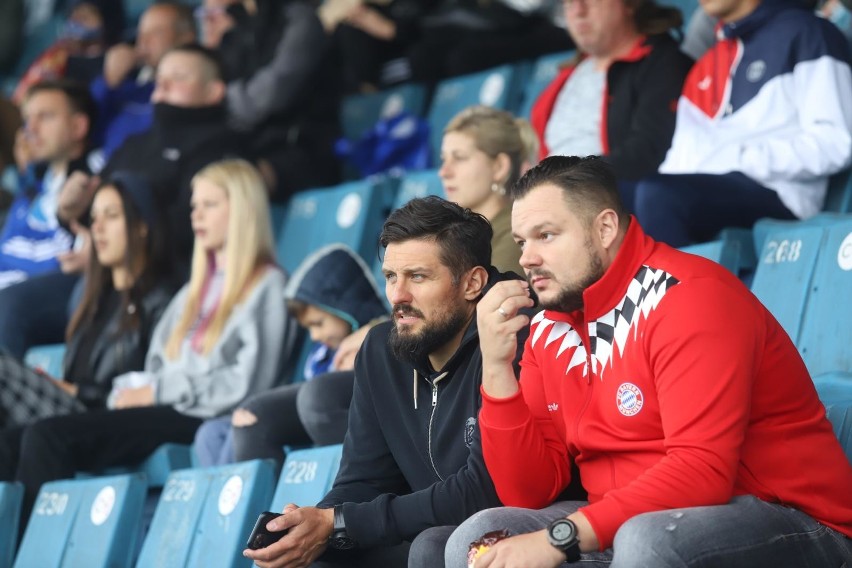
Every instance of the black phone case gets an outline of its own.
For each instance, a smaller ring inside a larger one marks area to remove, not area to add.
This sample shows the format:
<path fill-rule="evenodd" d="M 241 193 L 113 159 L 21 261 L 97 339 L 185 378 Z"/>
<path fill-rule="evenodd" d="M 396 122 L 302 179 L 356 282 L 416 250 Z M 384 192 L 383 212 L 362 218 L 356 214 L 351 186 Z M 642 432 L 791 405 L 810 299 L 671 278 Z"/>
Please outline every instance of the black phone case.
<path fill-rule="evenodd" d="M 273 519 L 281 516 L 281 514 L 267 511 L 260 514 L 246 544 L 246 548 L 254 550 L 265 548 L 279 540 L 287 533 L 287 529 L 280 531 L 272 532 L 266 529 L 266 524 Z"/>

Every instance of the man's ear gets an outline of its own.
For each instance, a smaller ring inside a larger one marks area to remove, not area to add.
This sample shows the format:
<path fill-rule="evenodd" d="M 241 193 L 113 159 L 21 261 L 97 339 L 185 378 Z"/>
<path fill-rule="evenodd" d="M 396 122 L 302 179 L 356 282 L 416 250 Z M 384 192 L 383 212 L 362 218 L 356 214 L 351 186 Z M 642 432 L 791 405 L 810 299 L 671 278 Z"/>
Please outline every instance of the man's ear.
<path fill-rule="evenodd" d="M 617 213 L 611 209 L 605 209 L 598 214 L 595 220 L 595 231 L 603 249 L 608 250 L 617 239 L 619 231 L 619 219 Z"/>
<path fill-rule="evenodd" d="M 483 266 L 476 266 L 467 273 L 464 277 L 462 283 L 464 287 L 464 296 L 466 300 L 473 301 L 479 298 L 488 282 L 488 272 Z"/>
<path fill-rule="evenodd" d="M 213 80 L 208 85 L 208 92 L 209 94 L 208 101 L 211 105 L 221 103 L 226 98 L 226 84 L 221 80 Z"/>

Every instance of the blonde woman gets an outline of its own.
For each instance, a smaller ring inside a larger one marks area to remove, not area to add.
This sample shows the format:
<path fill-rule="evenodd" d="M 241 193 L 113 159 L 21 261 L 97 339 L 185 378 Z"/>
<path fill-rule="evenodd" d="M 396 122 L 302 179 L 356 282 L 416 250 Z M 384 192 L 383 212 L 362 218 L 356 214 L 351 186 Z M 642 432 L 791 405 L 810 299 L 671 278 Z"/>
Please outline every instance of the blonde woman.
<path fill-rule="evenodd" d="M 502 271 L 512 271 L 522 275 L 523 271 L 519 264 L 520 250 L 512 238 L 510 225 L 511 203 L 507 195 L 507 187 L 515 183 L 524 172 L 537 162 L 538 144 L 535 133 L 528 122 L 505 111 L 483 106 L 474 106 L 463 110 L 452 119 L 444 130 L 441 152 L 441 165 L 439 172 L 444 188 L 446 199 L 481 214 L 488 219 L 493 228 L 492 249 L 492 264 Z"/>
<path fill-rule="evenodd" d="M 143 372 L 117 376 L 108 403 L 111 409 L 41 421 L 27 428 L 21 446 L 16 478 L 25 484 L 25 505 L 31 507 L 40 485 L 46 481 L 73 476 L 75 471 L 96 469 L 139 462 L 163 442 L 191 443 L 195 432 L 202 420 L 229 412 L 246 397 L 272 386 L 280 379 L 296 326 L 288 317 L 284 300 L 285 274 L 275 265 L 266 191 L 257 171 L 244 160 L 217 162 L 200 171 L 192 181 L 192 220 L 195 242 L 190 282 L 174 297 L 154 332 Z"/>

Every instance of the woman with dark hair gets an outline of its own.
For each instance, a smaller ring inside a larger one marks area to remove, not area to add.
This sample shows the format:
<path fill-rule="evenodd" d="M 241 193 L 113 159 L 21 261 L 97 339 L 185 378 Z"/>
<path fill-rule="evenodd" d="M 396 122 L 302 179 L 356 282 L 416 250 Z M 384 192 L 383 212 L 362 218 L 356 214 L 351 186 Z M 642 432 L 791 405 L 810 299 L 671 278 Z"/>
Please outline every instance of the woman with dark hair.
<path fill-rule="evenodd" d="M 92 251 L 86 273 L 83 297 L 67 327 L 63 379 L 53 378 L 30 369 L 18 359 L 0 355 L 0 427 L 16 430 L 39 419 L 104 407 L 114 376 L 142 369 L 153 328 L 171 297 L 173 289 L 165 284 L 165 258 L 156 227 L 156 212 L 150 188 L 141 178 L 125 173 L 119 173 L 97 190 L 91 209 L 91 227 Z M 5 464 L 15 460 L 0 460 Z"/>

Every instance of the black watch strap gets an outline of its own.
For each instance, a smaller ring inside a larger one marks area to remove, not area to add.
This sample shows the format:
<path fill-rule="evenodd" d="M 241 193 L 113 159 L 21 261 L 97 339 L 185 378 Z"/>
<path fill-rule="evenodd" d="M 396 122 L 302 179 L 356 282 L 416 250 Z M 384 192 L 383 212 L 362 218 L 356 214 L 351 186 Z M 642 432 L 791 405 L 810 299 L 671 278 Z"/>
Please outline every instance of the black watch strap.
<path fill-rule="evenodd" d="M 343 509 L 342 505 L 335 505 L 333 509 L 333 530 L 329 540 L 329 546 L 336 549 L 342 550 L 346 550 L 356 547 L 356 542 L 347 534 L 343 513 Z"/>

